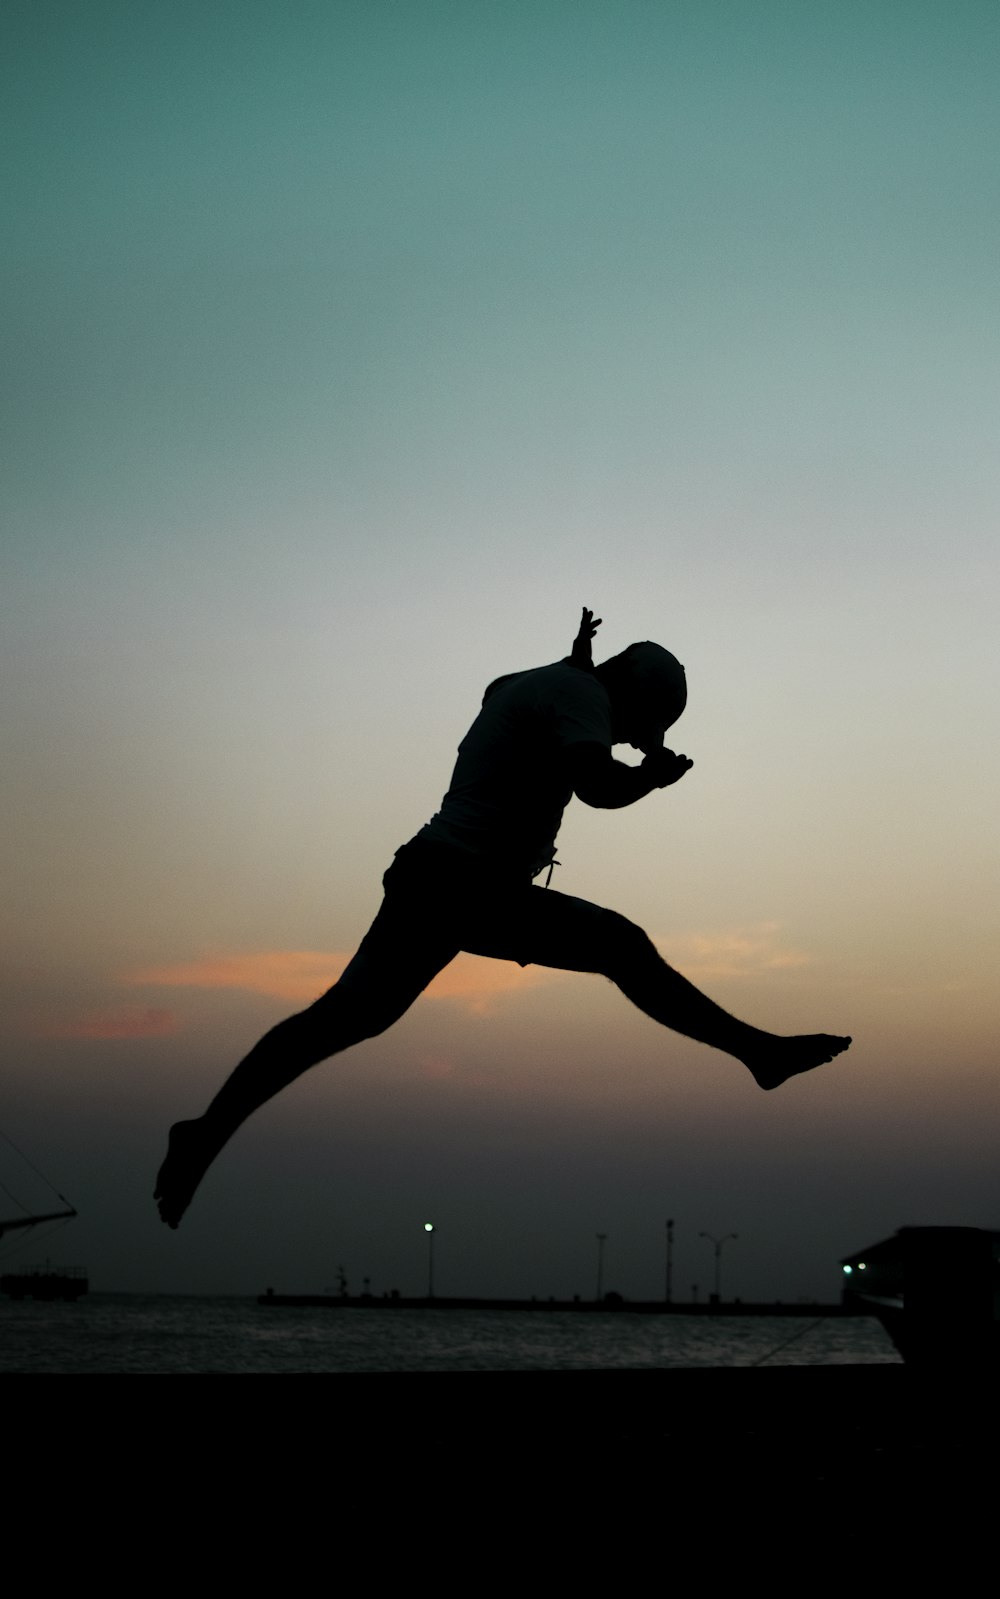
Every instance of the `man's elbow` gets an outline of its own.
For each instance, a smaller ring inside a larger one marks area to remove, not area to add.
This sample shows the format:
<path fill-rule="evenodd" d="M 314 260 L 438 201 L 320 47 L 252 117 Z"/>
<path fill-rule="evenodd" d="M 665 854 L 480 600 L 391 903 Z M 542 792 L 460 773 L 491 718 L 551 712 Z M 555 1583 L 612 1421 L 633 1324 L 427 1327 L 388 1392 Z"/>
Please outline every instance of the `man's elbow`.
<path fill-rule="evenodd" d="M 571 782 L 573 791 L 581 802 L 592 808 L 611 808 L 618 802 L 615 796 L 618 785 L 615 781 L 617 774 L 610 750 L 595 743 L 587 743 L 574 746 L 571 759 Z"/>
<path fill-rule="evenodd" d="M 581 784 L 575 788 L 576 797 L 584 804 L 591 808 L 603 809 L 613 807 L 615 803 L 606 790 L 586 784 Z"/>
<path fill-rule="evenodd" d="M 599 781 L 581 782 L 575 789 L 576 796 L 589 808 L 604 809 L 620 808 L 629 803 L 636 796 L 625 793 L 619 783 L 603 783 Z"/>

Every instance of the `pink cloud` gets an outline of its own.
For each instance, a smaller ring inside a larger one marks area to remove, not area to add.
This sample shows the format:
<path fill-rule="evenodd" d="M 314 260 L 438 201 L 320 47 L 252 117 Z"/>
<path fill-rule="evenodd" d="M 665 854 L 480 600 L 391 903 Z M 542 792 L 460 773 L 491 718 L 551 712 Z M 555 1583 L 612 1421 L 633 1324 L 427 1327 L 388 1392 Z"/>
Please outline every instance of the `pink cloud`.
<path fill-rule="evenodd" d="M 235 989 L 268 995 L 301 1005 L 311 1003 L 338 979 L 351 957 L 344 952 L 272 951 L 243 954 L 213 954 L 187 962 L 143 968 L 129 973 L 126 979 L 130 986 L 159 986 L 179 988 Z M 427 997 L 457 1002 L 475 1014 L 489 1014 L 502 997 L 550 981 L 555 974 L 551 970 L 537 967 L 522 968 L 511 962 L 493 961 L 461 954 L 437 976 L 427 990 Z"/>
<path fill-rule="evenodd" d="M 337 980 L 351 957 L 341 953 L 306 951 L 272 951 L 241 954 L 211 954 L 191 961 L 139 969 L 128 974 L 125 980 L 132 986 L 158 986 L 178 988 L 235 989 L 262 994 L 304 1004 L 314 1000 Z"/>
<path fill-rule="evenodd" d="M 499 1001 L 508 995 L 540 986 L 561 975 L 551 968 L 532 966 L 522 968 L 515 963 L 461 954 L 437 976 L 427 990 L 428 997 L 456 1001 L 476 1015 L 493 1014 Z"/>

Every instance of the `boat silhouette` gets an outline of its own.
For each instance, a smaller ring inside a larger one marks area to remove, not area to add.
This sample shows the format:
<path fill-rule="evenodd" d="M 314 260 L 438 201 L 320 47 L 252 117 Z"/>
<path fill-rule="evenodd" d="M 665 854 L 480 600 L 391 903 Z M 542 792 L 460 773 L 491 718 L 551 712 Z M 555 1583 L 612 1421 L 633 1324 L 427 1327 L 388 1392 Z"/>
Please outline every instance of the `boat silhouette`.
<path fill-rule="evenodd" d="M 47 1260 L 42 1264 L 22 1266 L 17 1270 L 0 1274 L 0 1293 L 14 1299 L 59 1300 L 76 1300 L 89 1291 L 89 1280 L 85 1269 L 77 1266 L 54 1266 Z M 0 1239 L 9 1232 L 32 1229 L 44 1224 L 70 1221 L 79 1214 L 62 1193 L 58 1192 L 4 1133 L 3 1139 L 54 1193 L 64 1208 L 59 1210 L 41 1211 L 24 1208 L 19 1216 L 0 1219 Z"/>
<path fill-rule="evenodd" d="M 1000 1231 L 960 1226 L 906 1226 L 889 1238 L 843 1258 L 845 1305 L 877 1315 L 905 1363 L 928 1368 L 977 1369 L 996 1368 L 1000 1360 Z"/>

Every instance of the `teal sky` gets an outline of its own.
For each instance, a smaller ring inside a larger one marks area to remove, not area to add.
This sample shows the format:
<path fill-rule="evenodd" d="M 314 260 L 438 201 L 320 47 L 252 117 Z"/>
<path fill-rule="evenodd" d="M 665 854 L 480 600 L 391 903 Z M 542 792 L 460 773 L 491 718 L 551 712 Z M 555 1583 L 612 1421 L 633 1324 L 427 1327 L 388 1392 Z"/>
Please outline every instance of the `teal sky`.
<path fill-rule="evenodd" d="M 72 1237 L 99 1287 L 322 1287 L 335 1262 L 406 1290 L 414 1219 L 440 1211 L 442 1292 L 587 1292 L 593 1233 L 609 1232 L 608 1281 L 627 1293 L 655 1292 L 663 1216 L 675 1214 L 702 1282 L 697 1230 L 742 1233 L 742 1294 L 835 1294 L 838 1257 L 911 1221 L 1000 1224 L 993 1156 L 997 1110 L 996 667 L 1000 12 L 986 0 L 734 0 L 278 3 L 11 2 L 0 24 L 8 174 L 3 210 L 3 784 L 7 825 L 3 1126 L 56 1174 L 83 1214 Z M 391 853 L 437 808 L 458 742 L 492 676 L 565 654 L 583 604 L 604 617 L 599 655 L 655 637 L 685 660 L 692 696 L 675 741 L 696 763 L 682 787 L 619 815 L 570 810 L 558 886 L 625 911 L 719 1000 L 765 1027 L 854 1032 L 847 1060 L 758 1103 L 725 1060 L 659 1033 L 596 980 L 562 978 L 507 990 L 503 972 L 422 1002 L 392 1035 L 315 1074 L 240 1136 L 177 1237 L 163 1238 L 148 1196 L 168 1121 L 195 1111 L 261 1030 L 329 980 L 367 927 Z"/>

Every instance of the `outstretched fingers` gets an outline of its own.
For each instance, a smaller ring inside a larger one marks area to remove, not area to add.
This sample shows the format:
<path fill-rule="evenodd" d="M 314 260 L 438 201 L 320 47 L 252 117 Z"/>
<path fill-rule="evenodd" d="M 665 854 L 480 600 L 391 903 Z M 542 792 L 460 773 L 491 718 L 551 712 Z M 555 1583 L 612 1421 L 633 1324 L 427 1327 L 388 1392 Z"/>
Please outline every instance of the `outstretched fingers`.
<path fill-rule="evenodd" d="M 582 610 L 579 631 L 573 643 L 570 658 L 572 664 L 581 667 L 589 667 L 593 665 L 591 643 L 603 619 L 595 619 L 592 611 L 585 607 Z"/>

